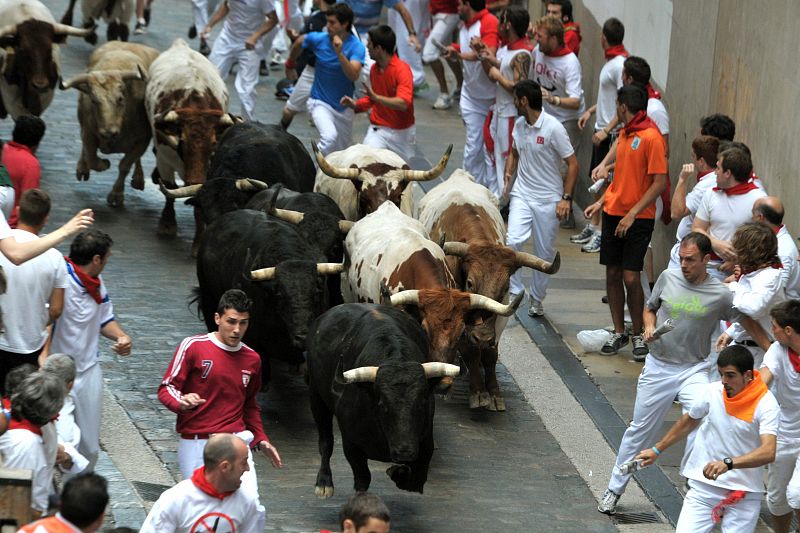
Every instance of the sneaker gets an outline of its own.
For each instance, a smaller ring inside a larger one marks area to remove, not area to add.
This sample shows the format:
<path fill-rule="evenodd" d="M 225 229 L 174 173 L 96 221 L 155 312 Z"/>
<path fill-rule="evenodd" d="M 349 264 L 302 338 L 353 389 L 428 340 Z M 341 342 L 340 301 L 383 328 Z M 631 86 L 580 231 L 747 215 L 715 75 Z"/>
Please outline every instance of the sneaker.
<path fill-rule="evenodd" d="M 571 243 L 580 244 L 584 244 L 588 243 L 591 239 L 595 232 L 591 225 L 587 224 L 580 233 L 572 235 L 569 239 Z"/>
<path fill-rule="evenodd" d="M 210 54 L 211 50 L 206 40 L 202 38 L 200 40 L 200 45 L 198 50 L 202 55 L 207 56 Z"/>
<path fill-rule="evenodd" d="M 601 351 L 602 354 L 611 355 L 615 354 L 622 348 L 628 344 L 629 340 L 629 336 L 623 333 L 613 333 L 607 342 L 602 346 Z"/>
<path fill-rule="evenodd" d="M 610 515 L 614 515 L 616 512 L 616 506 L 621 496 L 608 489 L 606 489 L 600 502 L 599 503 L 597 508 L 599 512 Z"/>
<path fill-rule="evenodd" d="M 423 83 L 413 88 L 413 92 L 414 96 L 418 96 L 420 93 L 428 91 L 430 88 L 429 84 L 425 80 Z"/>
<path fill-rule="evenodd" d="M 531 317 L 540 317 L 544 315 L 543 304 L 539 301 L 532 298 L 531 297 L 530 306 L 527 314 Z"/>
<path fill-rule="evenodd" d="M 436 101 L 433 105 L 433 109 L 441 110 L 445 110 L 451 108 L 453 103 L 452 97 L 444 93 L 440 93 Z"/>
<path fill-rule="evenodd" d="M 145 20 L 143 19 L 139 19 L 136 23 L 134 31 L 134 34 L 137 35 L 145 34 L 147 32 Z"/>
<path fill-rule="evenodd" d="M 259 75 L 263 77 L 264 76 L 269 76 L 269 70 L 268 68 L 265 60 L 261 60 L 259 66 Z"/>
<path fill-rule="evenodd" d="M 649 352 L 648 346 L 645 342 L 642 335 L 632 335 L 632 347 L 633 357 L 635 361 L 640 362 L 644 362 Z"/>
<path fill-rule="evenodd" d="M 461 89 L 459 86 L 452 94 L 453 101 L 454 100 L 460 100 L 461 94 Z"/>
<path fill-rule="evenodd" d="M 592 253 L 597 253 L 600 251 L 601 241 L 601 232 L 595 232 L 588 243 L 584 244 L 581 248 L 581 252 Z"/>
<path fill-rule="evenodd" d="M 188 38 L 191 39 L 195 39 L 197 36 L 197 30 L 196 26 L 193 24 L 189 27 L 188 34 Z"/>

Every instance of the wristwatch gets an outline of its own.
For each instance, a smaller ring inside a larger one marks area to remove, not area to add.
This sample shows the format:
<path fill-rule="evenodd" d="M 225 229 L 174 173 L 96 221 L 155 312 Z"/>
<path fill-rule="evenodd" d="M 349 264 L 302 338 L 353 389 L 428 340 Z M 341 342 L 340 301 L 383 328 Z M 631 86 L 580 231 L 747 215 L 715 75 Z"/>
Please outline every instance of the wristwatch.
<path fill-rule="evenodd" d="M 569 201 L 571 202 L 572 200 L 572 195 L 566 193 L 562 195 L 562 200 Z"/>
<path fill-rule="evenodd" d="M 727 457 L 723 459 L 723 463 L 727 466 L 728 470 L 732 470 L 734 466 L 732 458 L 728 457 Z"/>

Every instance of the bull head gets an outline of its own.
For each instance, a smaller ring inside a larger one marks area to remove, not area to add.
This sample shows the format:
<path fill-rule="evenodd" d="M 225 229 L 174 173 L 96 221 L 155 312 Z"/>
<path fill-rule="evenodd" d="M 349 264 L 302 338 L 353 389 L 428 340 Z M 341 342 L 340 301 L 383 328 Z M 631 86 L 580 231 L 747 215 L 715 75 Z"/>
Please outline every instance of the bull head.
<path fill-rule="evenodd" d="M 340 179 L 358 179 L 362 172 L 361 168 L 343 168 L 335 167 L 329 163 L 321 153 L 316 143 L 312 142 L 311 146 L 319 166 L 323 173 L 333 178 Z M 408 181 L 426 181 L 437 178 L 445 169 L 454 145 L 450 144 L 437 165 L 426 171 L 422 171 L 406 169 L 401 169 L 403 180 Z"/>
<path fill-rule="evenodd" d="M 520 293 L 511 303 L 505 305 L 485 296 L 477 294 L 470 294 L 470 309 L 477 309 L 486 311 L 503 316 L 509 316 L 515 312 L 522 300 L 524 294 Z M 419 290 L 404 290 L 391 296 L 391 302 L 393 306 L 407 305 L 411 305 L 415 306 L 419 305 Z"/>
<path fill-rule="evenodd" d="M 338 263 L 317 263 L 317 273 L 320 275 L 330 275 L 339 274 L 344 271 L 344 264 Z M 250 278 L 253 281 L 268 281 L 273 279 L 276 273 L 277 267 L 268 267 L 251 271 Z"/>
<path fill-rule="evenodd" d="M 374 383 L 377 377 L 377 374 L 380 367 L 376 366 L 370 366 L 355 368 L 342 373 L 342 381 L 347 384 L 356 383 Z M 457 377 L 460 373 L 460 367 L 453 364 L 434 362 L 421 363 L 426 379 L 446 377 Z"/>
<path fill-rule="evenodd" d="M 560 268 L 560 252 L 557 252 L 555 257 L 552 262 L 548 262 L 532 254 L 515 251 L 517 267 L 525 266 L 551 275 L 557 273 Z M 447 255 L 457 256 L 463 258 L 468 254 L 469 246 L 467 243 L 449 241 L 440 246 Z"/>

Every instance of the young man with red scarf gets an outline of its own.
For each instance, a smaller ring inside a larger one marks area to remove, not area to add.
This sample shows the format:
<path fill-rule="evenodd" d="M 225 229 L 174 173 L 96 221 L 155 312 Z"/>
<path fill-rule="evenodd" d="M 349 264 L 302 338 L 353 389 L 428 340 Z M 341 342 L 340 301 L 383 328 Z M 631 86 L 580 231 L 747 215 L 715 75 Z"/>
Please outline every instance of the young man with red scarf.
<path fill-rule="evenodd" d="M 113 242 L 110 236 L 98 230 L 92 229 L 79 233 L 72 242 L 69 255 L 66 259 L 67 278 L 62 315 L 54 323 L 50 338 L 49 353 L 64 353 L 75 357 L 76 375 L 72 391 L 75 404 L 75 421 L 81 432 L 81 440 L 77 450 L 90 461 L 87 472 L 92 471 L 99 452 L 99 434 L 103 401 L 103 380 L 99 359 L 99 334 L 115 342 L 110 348 L 121 357 L 131 353 L 131 339 L 120 326 L 116 320 L 110 298 L 100 275 L 104 269 L 110 257 Z"/>
<path fill-rule="evenodd" d="M 754 370 L 752 354 L 742 346 L 731 346 L 721 352 L 717 364 L 722 381 L 707 384 L 704 396 L 689 409 L 654 447 L 640 452 L 636 459 L 642 461 L 642 468 L 651 465 L 666 448 L 681 440 L 698 427 L 692 450 L 681 472 L 687 479 L 690 489 L 686 495 L 676 528 L 677 533 L 690 533 L 708 532 L 720 521 L 723 531 L 754 532 L 759 517 L 761 498 L 764 490 L 762 466 L 775 461 L 780 412 L 777 400 L 767 387 L 758 370 Z"/>
<path fill-rule="evenodd" d="M 203 465 L 195 470 L 190 478 L 182 481 L 162 494 L 152 508 L 139 533 L 186 533 L 206 531 L 249 533 L 261 533 L 264 523 L 259 521 L 256 502 L 241 490 L 242 475 L 250 469 L 248 462 L 248 447 L 240 438 L 228 433 L 218 433 L 209 438 L 203 450 Z"/>
<path fill-rule="evenodd" d="M 526 34 L 530 19 L 527 10 L 519 6 L 512 6 L 504 9 L 500 16 L 499 35 L 502 46 L 494 56 L 488 49 L 483 49 L 480 56 L 482 65 L 489 78 L 497 84 L 495 103 L 491 110 L 484 126 L 484 139 L 488 155 L 493 162 L 496 180 L 492 180 L 490 189 L 502 203 L 502 192 L 504 188 L 504 174 L 506 161 L 511 148 L 511 135 L 518 113 L 514 103 L 513 88 L 515 84 L 528 78 L 530 68 L 533 45 Z"/>
<path fill-rule="evenodd" d="M 766 197 L 766 193 L 751 181 L 752 163 L 747 150 L 737 147 L 731 147 L 718 154 L 716 173 L 717 185 L 705 193 L 692 225 L 692 231 L 699 231 L 707 234 L 711 239 L 714 252 L 709 267 L 709 273 L 718 279 L 723 280 L 733 272 L 736 257 L 731 242 L 738 227 L 751 220 L 753 205 L 758 198 Z"/>
<path fill-rule="evenodd" d="M 564 28 L 564 44 L 577 56 L 579 53 L 582 38 L 580 31 L 580 24 L 573 20 L 573 8 L 571 0 L 548 0 L 546 4 L 547 15 L 555 17 L 562 21 Z"/>
<path fill-rule="evenodd" d="M 793 513 L 800 517 L 800 472 L 798 462 L 800 455 L 800 354 L 800 300 L 789 300 L 775 306 L 770 312 L 772 333 L 776 340 L 766 352 L 760 373 L 765 385 L 772 385 L 772 390 L 781 408 L 780 429 L 778 436 L 775 462 L 768 466 L 767 501 L 770 512 L 774 516 L 773 528 L 776 533 L 789 533 Z"/>

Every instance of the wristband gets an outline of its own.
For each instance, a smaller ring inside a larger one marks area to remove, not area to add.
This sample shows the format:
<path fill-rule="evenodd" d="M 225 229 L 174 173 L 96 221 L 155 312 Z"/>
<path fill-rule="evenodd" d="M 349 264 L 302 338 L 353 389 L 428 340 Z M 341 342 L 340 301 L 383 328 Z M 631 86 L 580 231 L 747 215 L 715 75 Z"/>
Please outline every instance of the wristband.
<path fill-rule="evenodd" d="M 294 69 L 296 68 L 296 64 L 295 60 L 291 59 L 287 59 L 285 62 L 285 67 L 290 69 Z"/>
<path fill-rule="evenodd" d="M 655 446 L 654 446 L 650 449 L 657 455 L 655 456 L 659 456 L 661 453 L 661 451 Z"/>

